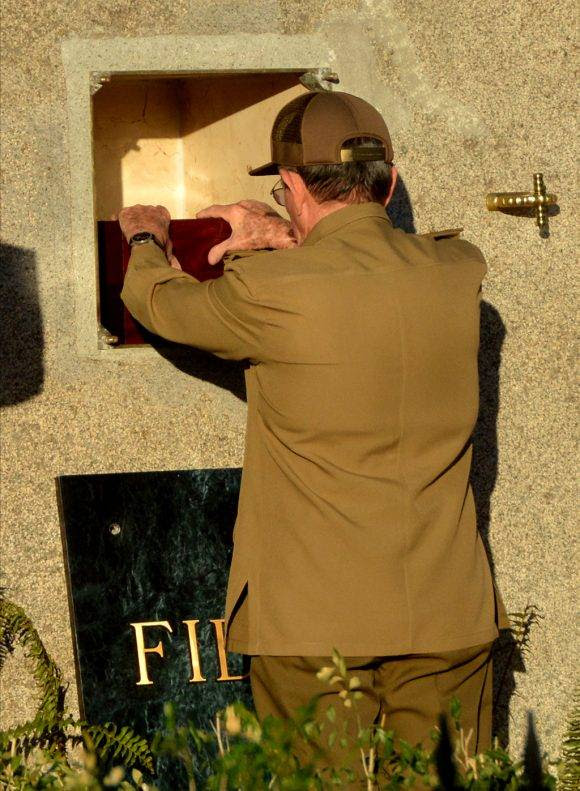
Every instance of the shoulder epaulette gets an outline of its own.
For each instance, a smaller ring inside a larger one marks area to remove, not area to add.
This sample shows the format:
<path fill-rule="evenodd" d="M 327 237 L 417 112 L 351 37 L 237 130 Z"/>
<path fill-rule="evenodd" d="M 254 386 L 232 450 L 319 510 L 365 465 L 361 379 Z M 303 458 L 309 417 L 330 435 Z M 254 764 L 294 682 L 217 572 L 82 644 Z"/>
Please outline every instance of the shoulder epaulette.
<path fill-rule="evenodd" d="M 458 237 L 464 230 L 462 226 L 461 228 L 448 229 L 437 231 L 433 231 L 425 233 L 419 234 L 417 235 L 424 237 L 428 237 L 437 240 L 455 237 Z"/>

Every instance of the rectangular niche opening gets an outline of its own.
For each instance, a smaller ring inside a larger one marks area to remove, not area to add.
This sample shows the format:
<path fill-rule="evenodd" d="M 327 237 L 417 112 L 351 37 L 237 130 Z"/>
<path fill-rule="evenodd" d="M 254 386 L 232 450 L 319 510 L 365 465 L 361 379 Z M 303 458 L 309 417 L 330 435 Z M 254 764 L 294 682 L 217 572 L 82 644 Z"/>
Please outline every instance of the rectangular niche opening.
<path fill-rule="evenodd" d="M 249 198 L 271 203 L 270 190 L 278 177 L 251 177 L 246 171 L 270 160 L 270 132 L 276 114 L 283 105 L 309 90 L 300 81 L 305 69 L 261 72 L 203 72 L 182 74 L 112 74 L 92 97 L 92 129 L 94 196 L 94 217 L 98 242 L 99 323 L 101 339 L 109 346 L 143 345 L 144 339 L 118 332 L 124 309 L 119 297 L 123 278 L 123 245 L 118 223 L 111 220 L 121 208 L 136 204 L 160 204 L 167 207 L 173 220 L 192 220 L 198 210 L 214 204 L 226 204 Z"/>

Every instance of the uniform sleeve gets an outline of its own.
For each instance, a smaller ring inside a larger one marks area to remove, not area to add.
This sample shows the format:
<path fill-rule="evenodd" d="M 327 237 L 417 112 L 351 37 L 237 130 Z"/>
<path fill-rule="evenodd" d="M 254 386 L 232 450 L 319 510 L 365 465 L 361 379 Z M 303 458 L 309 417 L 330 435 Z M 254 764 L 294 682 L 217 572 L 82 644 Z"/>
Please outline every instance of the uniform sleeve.
<path fill-rule="evenodd" d="M 232 261 L 238 258 L 269 251 L 233 251 L 226 255 L 224 275 L 216 279 L 201 282 L 190 275 L 171 267 L 160 248 L 152 243 L 133 248 L 121 295 L 122 300 L 132 315 L 147 329 L 171 341 L 189 345 L 208 351 L 222 358 L 235 360 L 250 359 L 260 361 L 267 354 L 267 309 L 252 294 L 246 277 Z"/>

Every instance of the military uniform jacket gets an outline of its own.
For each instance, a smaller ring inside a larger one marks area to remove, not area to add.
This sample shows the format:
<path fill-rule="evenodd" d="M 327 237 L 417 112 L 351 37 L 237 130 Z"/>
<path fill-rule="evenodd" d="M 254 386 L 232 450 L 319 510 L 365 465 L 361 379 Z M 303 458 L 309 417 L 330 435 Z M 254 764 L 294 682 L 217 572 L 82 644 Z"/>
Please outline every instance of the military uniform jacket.
<path fill-rule="evenodd" d="M 344 655 L 390 655 L 451 650 L 493 640 L 510 622 L 495 586 L 479 532 L 469 474 L 472 456 L 472 434 L 478 414 L 478 357 L 481 285 L 487 266 L 478 247 L 455 236 L 415 235 L 393 228 L 382 204 L 368 202 L 350 205 L 322 218 L 297 248 L 227 254 L 224 276 L 204 283 L 169 266 L 161 249 L 151 244 L 134 247 L 121 296 L 127 307 L 145 327 L 165 338 L 204 349 L 226 359 L 249 360 L 246 376 L 248 410 L 245 454 L 225 612 L 228 650 L 251 654 L 288 655 L 326 655 L 335 647 Z"/>

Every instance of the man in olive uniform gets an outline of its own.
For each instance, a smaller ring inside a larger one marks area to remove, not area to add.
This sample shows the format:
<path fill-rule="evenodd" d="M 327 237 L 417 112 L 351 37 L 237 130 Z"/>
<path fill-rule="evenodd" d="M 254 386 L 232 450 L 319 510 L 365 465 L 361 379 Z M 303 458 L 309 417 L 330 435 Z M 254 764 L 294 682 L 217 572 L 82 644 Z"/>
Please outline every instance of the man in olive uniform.
<path fill-rule="evenodd" d="M 246 449 L 226 604 L 227 649 L 251 655 L 250 679 L 258 716 L 287 716 L 317 693 L 338 704 L 337 691 L 315 675 L 337 648 L 364 685 L 358 713 L 366 727 L 383 715 L 385 726 L 406 740 L 430 748 L 429 733 L 455 694 L 462 702 L 462 722 L 474 753 L 491 746 L 491 644 L 509 621 L 493 580 L 478 528 L 470 479 L 473 431 L 478 413 L 478 356 L 481 285 L 487 267 L 479 248 L 451 233 L 415 235 L 394 228 L 385 211 L 397 179 L 389 131 L 376 108 L 345 92 L 310 92 L 291 101 L 276 115 L 271 136 L 271 161 L 249 174 L 282 176 L 272 195 L 289 211 L 290 223 L 256 200 L 204 209 L 196 217 L 221 216 L 232 224 L 232 237 L 210 250 L 210 264 L 225 258 L 224 277 L 202 283 L 179 270 L 168 239 L 169 213 L 162 207 L 130 207 L 120 213 L 121 228 L 133 248 L 121 298 L 143 326 L 167 339 L 205 349 L 225 359 L 249 360 L 246 376 L 248 407 Z M 340 717 L 348 719 L 352 711 L 342 706 Z"/>

